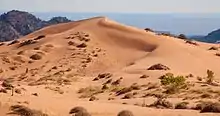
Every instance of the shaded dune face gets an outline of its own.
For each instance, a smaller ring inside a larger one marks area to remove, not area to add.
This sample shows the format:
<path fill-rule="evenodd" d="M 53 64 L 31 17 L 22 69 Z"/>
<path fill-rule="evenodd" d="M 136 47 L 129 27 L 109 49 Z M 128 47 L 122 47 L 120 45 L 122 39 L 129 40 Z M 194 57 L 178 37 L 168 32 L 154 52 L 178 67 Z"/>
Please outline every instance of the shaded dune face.
<path fill-rule="evenodd" d="M 106 18 L 102 18 L 98 23 L 99 26 L 103 28 L 103 30 L 106 30 L 105 33 L 111 40 L 112 41 L 113 41 L 119 46 L 127 48 L 131 48 L 136 49 L 141 51 L 152 52 L 157 47 L 156 43 L 151 42 L 149 41 L 145 41 L 148 39 L 152 39 L 146 36 L 140 31 L 135 30 L 133 29 L 129 29 L 129 27 L 126 27 L 122 25 L 120 25 L 116 23 L 108 21 Z"/>

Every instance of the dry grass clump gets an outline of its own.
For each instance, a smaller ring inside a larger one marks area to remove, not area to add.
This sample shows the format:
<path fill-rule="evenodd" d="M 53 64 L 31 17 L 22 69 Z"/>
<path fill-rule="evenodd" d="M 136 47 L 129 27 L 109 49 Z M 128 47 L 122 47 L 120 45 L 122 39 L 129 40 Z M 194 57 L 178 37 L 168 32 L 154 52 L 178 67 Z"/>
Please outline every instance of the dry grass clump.
<path fill-rule="evenodd" d="M 25 106 L 21 105 L 14 105 L 10 107 L 11 112 L 7 114 L 13 114 L 23 116 L 50 116 L 40 111 L 31 109 Z"/>
<path fill-rule="evenodd" d="M 118 116 L 134 116 L 134 115 L 131 111 L 127 110 L 122 110 L 124 111 L 120 111 L 117 115 Z"/>
<path fill-rule="evenodd" d="M 186 102 L 179 102 L 181 103 L 177 103 L 175 106 L 175 109 L 188 109 L 190 107 L 186 106 L 190 103 Z"/>
<path fill-rule="evenodd" d="M 166 99 L 158 98 L 154 103 L 149 105 L 149 107 L 155 107 L 161 109 L 172 109 L 173 108 L 173 104 L 168 101 L 164 100 Z"/>
<path fill-rule="evenodd" d="M 80 94 L 81 94 L 80 98 L 90 98 L 95 95 L 102 93 L 103 93 L 103 89 L 102 91 L 101 88 L 97 86 L 90 86 L 88 87 L 79 89 L 78 92 Z"/>
<path fill-rule="evenodd" d="M 140 90 L 141 88 L 142 87 L 135 83 L 131 85 L 132 86 L 122 88 L 117 91 L 116 90 L 116 94 L 117 96 L 125 94 L 134 90 Z"/>

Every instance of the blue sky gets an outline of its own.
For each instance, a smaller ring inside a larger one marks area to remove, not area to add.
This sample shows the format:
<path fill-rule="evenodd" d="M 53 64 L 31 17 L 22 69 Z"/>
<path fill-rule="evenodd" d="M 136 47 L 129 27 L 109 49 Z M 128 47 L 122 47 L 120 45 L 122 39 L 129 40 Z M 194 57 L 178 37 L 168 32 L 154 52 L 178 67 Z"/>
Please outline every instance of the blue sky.
<path fill-rule="evenodd" d="M 8 11 L 14 9 L 27 11 L 32 12 L 111 12 L 132 13 L 220 13 L 220 9 L 219 4 L 220 4 L 220 0 L 0 0 L 0 10 L 3 11 Z"/>

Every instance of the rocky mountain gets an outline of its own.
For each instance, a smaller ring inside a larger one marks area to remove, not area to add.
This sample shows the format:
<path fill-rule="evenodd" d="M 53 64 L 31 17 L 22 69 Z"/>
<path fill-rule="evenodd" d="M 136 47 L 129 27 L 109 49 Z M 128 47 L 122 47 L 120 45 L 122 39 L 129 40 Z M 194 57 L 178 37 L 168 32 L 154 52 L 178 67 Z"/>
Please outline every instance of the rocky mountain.
<path fill-rule="evenodd" d="M 206 36 L 205 35 L 205 39 L 207 42 L 214 43 L 220 41 L 220 29 L 216 30 L 210 33 Z"/>
<path fill-rule="evenodd" d="M 189 38 L 199 41 L 211 43 L 219 43 L 220 41 L 220 29 L 213 31 L 208 34 L 209 35 L 201 36 L 190 36 Z"/>
<path fill-rule="evenodd" d="M 7 41 L 19 38 L 20 37 L 29 34 L 46 26 L 62 23 L 70 22 L 72 20 L 70 20 L 65 17 L 55 17 L 48 21 L 46 21 L 42 20 L 31 14 L 27 12 L 13 10 L 11 11 L 10 11 L 1 15 L 0 18 L 0 41 Z"/>

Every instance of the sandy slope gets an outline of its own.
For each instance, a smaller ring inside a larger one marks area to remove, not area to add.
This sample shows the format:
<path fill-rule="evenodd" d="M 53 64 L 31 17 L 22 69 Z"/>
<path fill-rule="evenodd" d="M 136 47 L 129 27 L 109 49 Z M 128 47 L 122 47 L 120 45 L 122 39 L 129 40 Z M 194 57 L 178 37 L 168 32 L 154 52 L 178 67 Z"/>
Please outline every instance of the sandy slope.
<path fill-rule="evenodd" d="M 120 86 L 128 86 L 134 83 L 142 84 L 153 83 L 159 83 L 158 77 L 168 72 L 171 72 L 177 75 L 185 75 L 192 74 L 195 76 L 187 80 L 193 83 L 197 84 L 192 88 L 205 89 L 213 88 L 219 91 L 218 87 L 213 87 L 208 85 L 205 88 L 197 83 L 197 76 L 205 77 L 207 68 L 215 72 L 215 81 L 218 82 L 220 74 L 220 57 L 215 55 L 218 51 L 208 51 L 210 47 L 215 45 L 197 42 L 199 46 L 187 44 L 182 40 L 170 37 L 159 35 L 132 27 L 122 25 L 103 17 L 99 17 L 91 19 L 51 26 L 33 33 L 20 39 L 20 42 L 12 45 L 7 45 L 9 42 L 4 45 L 0 46 L 0 63 L 2 71 L 0 77 L 4 79 L 10 79 L 17 88 L 24 88 L 21 94 L 10 95 L 10 92 L 7 94 L 0 93 L 1 101 L 4 103 L 14 104 L 18 102 L 28 101 L 28 106 L 44 111 L 53 116 L 63 116 L 68 115 L 68 111 L 73 107 L 79 105 L 86 107 L 95 116 L 115 116 L 117 112 L 124 109 L 128 109 L 134 112 L 136 116 L 156 115 L 159 116 L 192 116 L 209 115 L 207 114 L 201 114 L 197 111 L 171 110 L 159 110 L 135 106 L 133 104 L 138 103 L 142 104 L 144 99 L 150 105 L 156 98 L 144 98 L 139 96 L 152 91 L 138 91 L 140 95 L 133 99 L 125 100 L 121 100 L 121 96 L 108 95 L 112 92 L 107 92 L 97 95 L 99 101 L 89 102 L 88 98 L 80 99 L 77 91 L 81 88 L 91 86 L 100 86 L 107 80 L 92 81 L 99 73 L 111 72 L 113 81 L 123 76 Z M 185 93 L 182 96 L 177 94 L 169 98 L 172 102 L 174 99 L 181 99 L 185 97 L 193 96 L 196 98 L 187 102 L 193 103 L 197 100 L 201 100 L 196 93 Z M 172 70 L 166 71 L 150 71 L 146 68 L 158 63 L 164 64 Z M 35 43 L 18 47 L 22 41 L 31 40 L 41 35 L 47 36 L 34 42 Z M 144 74 L 150 76 L 143 81 L 139 77 Z M 42 56 L 38 60 L 31 58 L 32 55 Z M 37 92 L 40 95 L 36 97 L 30 94 Z M 109 102 L 108 97 L 113 97 L 116 99 Z M 124 102 L 128 103 L 128 105 L 120 105 Z M 87 46 L 79 47 L 82 43 Z M 63 94 L 57 93 L 62 90 Z M 60 88 L 55 90 L 56 86 Z M 214 98 L 218 100 L 219 96 Z"/>

